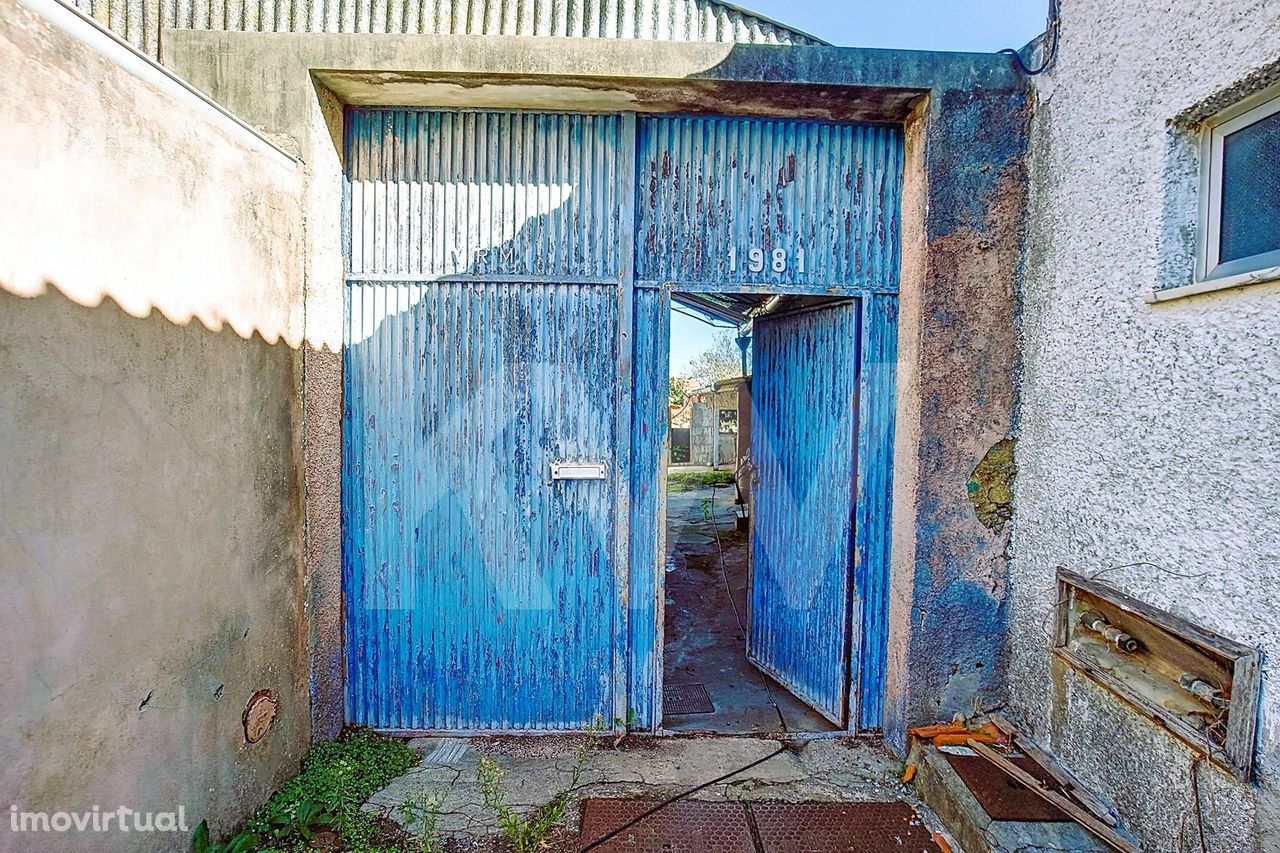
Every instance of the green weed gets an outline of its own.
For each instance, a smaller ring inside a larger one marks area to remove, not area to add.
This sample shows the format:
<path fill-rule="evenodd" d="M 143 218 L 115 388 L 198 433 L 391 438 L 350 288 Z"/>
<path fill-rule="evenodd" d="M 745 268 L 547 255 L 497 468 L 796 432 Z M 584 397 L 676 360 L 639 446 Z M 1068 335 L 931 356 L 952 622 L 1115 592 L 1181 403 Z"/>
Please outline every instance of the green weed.
<path fill-rule="evenodd" d="M 302 761 L 301 772 L 288 781 L 249 817 L 239 832 L 219 844 L 212 843 L 207 823 L 202 821 L 192 841 L 195 853 L 249 853 L 253 851 L 303 851 L 318 831 L 329 828 L 341 837 L 345 849 L 357 853 L 383 853 L 387 849 L 374 843 L 380 827 L 376 818 L 361 811 L 361 805 L 374 793 L 418 763 L 420 756 L 402 741 L 360 728 L 346 730 L 338 739 L 313 745 Z"/>

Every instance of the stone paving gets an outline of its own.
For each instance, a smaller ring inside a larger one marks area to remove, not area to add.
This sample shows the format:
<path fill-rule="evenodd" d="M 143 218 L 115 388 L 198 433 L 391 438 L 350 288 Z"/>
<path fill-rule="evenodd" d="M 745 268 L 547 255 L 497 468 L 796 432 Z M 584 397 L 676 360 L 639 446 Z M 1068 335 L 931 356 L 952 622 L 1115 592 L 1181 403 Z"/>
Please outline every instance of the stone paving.
<path fill-rule="evenodd" d="M 404 823 L 400 807 L 407 800 L 424 797 L 439 799 L 439 828 L 442 836 L 480 838 L 497 833 L 496 823 L 484 804 L 476 776 L 481 756 L 490 756 L 505 772 L 504 784 L 512 806 L 523 812 L 548 802 L 570 783 L 573 765 L 584 739 L 574 735 L 488 738 L 418 738 L 410 743 L 425 754 L 423 763 L 372 796 L 365 808 Z M 809 802 L 903 801 L 915 808 L 932 832 L 942 827 L 920 802 L 913 789 L 898 782 L 903 768 L 877 742 L 859 739 L 820 739 L 792 742 L 792 748 L 743 773 L 694 795 L 694 800 Z M 769 755 L 784 744 L 780 739 L 726 736 L 632 736 L 615 748 L 607 738 L 593 747 L 576 792 L 577 797 L 630 797 L 665 798 Z M 577 830 L 577 811 L 569 817 L 569 830 Z"/>

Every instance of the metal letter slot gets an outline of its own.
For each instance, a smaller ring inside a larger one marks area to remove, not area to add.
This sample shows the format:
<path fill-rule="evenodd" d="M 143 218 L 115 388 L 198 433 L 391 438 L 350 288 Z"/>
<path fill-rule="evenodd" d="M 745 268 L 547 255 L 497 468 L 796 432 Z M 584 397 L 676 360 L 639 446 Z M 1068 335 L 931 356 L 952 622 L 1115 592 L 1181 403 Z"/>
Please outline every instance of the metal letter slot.
<path fill-rule="evenodd" d="M 551 475 L 553 480 L 602 480 L 606 478 L 606 466 L 601 463 L 580 463 L 552 462 L 551 467 Z"/>

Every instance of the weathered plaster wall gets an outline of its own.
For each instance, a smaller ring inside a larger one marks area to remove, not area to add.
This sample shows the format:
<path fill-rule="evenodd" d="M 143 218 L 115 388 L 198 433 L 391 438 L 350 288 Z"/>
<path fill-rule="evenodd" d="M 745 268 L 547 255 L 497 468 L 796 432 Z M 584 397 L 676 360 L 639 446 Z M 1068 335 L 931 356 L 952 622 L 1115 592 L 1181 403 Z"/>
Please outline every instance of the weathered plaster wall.
<path fill-rule="evenodd" d="M 112 47 L 102 35 L 65 18 L 58 25 L 11 0 L 0 0 L 0 112 L 6 119 L 0 142 L 0 361 L 0 564 L 7 585 L 0 620 L 0 720 L 0 801 L 31 810 L 133 809 L 162 812 L 184 807 L 190 829 L 206 816 L 218 831 L 228 829 L 293 771 L 309 740 L 300 480 L 301 176 L 295 162 L 146 62 Z M 190 834 L 16 835 L 0 823 L 0 849 L 186 850 Z M 264 687 L 280 698 L 280 718 L 262 742 L 246 744 L 240 716 L 248 698 Z"/>
<path fill-rule="evenodd" d="M 1038 79 L 1033 129 L 1029 254 L 1022 296 L 1023 359 L 1012 562 L 1009 698 L 1013 712 L 1090 783 L 1115 803 L 1149 850 L 1200 850 L 1190 771 L 1194 754 L 1090 682 L 1050 661 L 1047 650 L 1055 566 L 1064 565 L 1086 574 L 1139 560 L 1159 564 L 1108 571 L 1102 579 L 1143 600 L 1264 651 L 1258 788 L 1236 783 L 1214 768 L 1199 769 L 1203 817 L 1210 850 L 1280 850 L 1280 672 L 1273 663 L 1280 655 L 1280 445 L 1280 408 L 1276 404 L 1280 357 L 1275 338 L 1280 309 L 1280 286 L 1273 284 L 1151 305 L 1145 299 L 1157 285 L 1189 282 L 1197 193 L 1194 136 L 1169 122 L 1254 71 L 1280 59 L 1280 5 L 1264 0 L 1141 0 L 1123 5 L 1095 0 L 1063 0 L 1060 51 L 1052 72 Z"/>
<path fill-rule="evenodd" d="M 1008 525 L 990 522 L 971 499 L 970 481 L 992 449 L 1011 435 L 1017 362 L 1015 286 L 1020 267 L 1026 195 L 1025 159 L 1028 113 L 1025 92 L 1018 88 L 974 88 L 937 91 L 919 104 L 908 123 L 895 458 L 888 687 L 885 727 L 889 743 L 902 748 L 907 727 L 998 706 L 1003 685 L 1004 653 L 998 640 L 1008 620 L 1007 577 Z"/>

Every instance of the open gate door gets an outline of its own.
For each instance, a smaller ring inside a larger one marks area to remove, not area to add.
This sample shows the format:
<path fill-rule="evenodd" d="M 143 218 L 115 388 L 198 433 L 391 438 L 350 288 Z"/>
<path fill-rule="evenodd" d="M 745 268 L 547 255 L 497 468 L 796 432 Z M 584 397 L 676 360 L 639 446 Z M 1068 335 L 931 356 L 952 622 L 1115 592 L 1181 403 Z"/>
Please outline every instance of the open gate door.
<path fill-rule="evenodd" d="M 853 558 L 859 346 L 859 313 L 856 301 L 759 318 L 754 323 L 751 453 L 754 469 L 751 540 L 752 570 L 749 594 L 748 655 L 752 662 L 832 722 L 844 728 L 848 721 L 853 625 Z"/>

